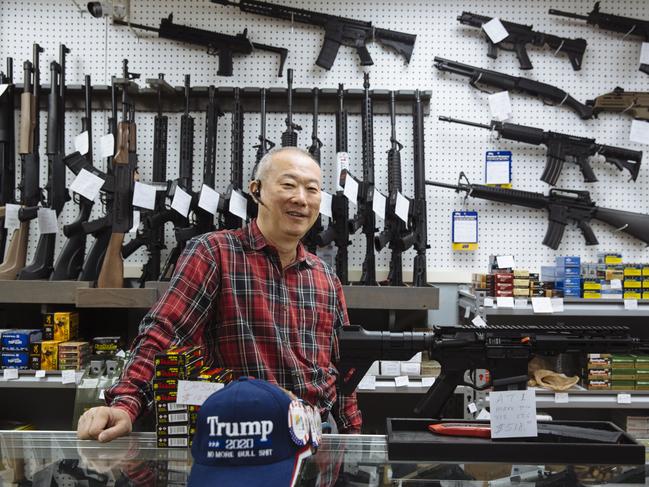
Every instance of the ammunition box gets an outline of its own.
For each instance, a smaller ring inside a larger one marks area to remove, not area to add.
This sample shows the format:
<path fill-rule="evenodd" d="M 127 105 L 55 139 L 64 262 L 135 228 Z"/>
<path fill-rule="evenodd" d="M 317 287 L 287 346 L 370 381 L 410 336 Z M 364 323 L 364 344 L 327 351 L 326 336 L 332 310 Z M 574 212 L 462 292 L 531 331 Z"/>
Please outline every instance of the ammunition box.
<path fill-rule="evenodd" d="M 204 368 L 200 372 L 196 378 L 196 380 L 201 381 L 223 383 L 227 384 L 233 380 L 233 373 L 230 369 L 218 368 Z"/>
<path fill-rule="evenodd" d="M 647 265 L 643 265 L 642 274 L 645 277 L 649 277 L 649 266 Z"/>
<path fill-rule="evenodd" d="M 176 365 L 183 366 L 192 362 L 202 356 L 202 352 L 200 347 L 192 346 L 187 346 L 183 347 L 179 347 L 168 350 L 155 356 L 155 365 Z"/>
<path fill-rule="evenodd" d="M 204 363 L 203 356 L 195 359 L 190 363 L 178 365 L 179 364 L 165 364 L 166 360 L 162 359 L 160 363 L 156 363 L 155 368 L 154 377 L 159 378 L 173 378 L 188 379 L 202 368 Z"/>
<path fill-rule="evenodd" d="M 602 294 L 601 292 L 593 291 L 584 291 L 583 294 L 583 298 L 586 299 L 600 299 L 602 298 Z"/>
<path fill-rule="evenodd" d="M 174 437 L 162 436 L 157 439 L 157 448 L 189 448 L 191 445 L 191 439 L 187 436 L 182 436 Z"/>
<path fill-rule="evenodd" d="M 47 340 L 40 342 L 35 342 L 30 348 L 30 356 L 38 356 L 40 361 L 40 365 L 39 369 L 44 370 L 58 370 L 58 347 L 61 342 L 53 340 Z"/>
<path fill-rule="evenodd" d="M 642 280 L 638 279 L 625 279 L 623 283 L 624 290 L 625 289 L 641 289 L 643 284 Z"/>
<path fill-rule="evenodd" d="M 518 278 L 524 278 L 528 279 L 530 278 L 530 274 L 529 270 L 521 269 L 514 269 L 513 271 L 513 275 L 515 279 Z"/>
<path fill-rule="evenodd" d="M 153 391 L 177 391 L 178 383 L 178 379 L 153 379 Z"/>
<path fill-rule="evenodd" d="M 200 408 L 199 406 L 181 404 L 169 402 L 157 402 L 155 405 L 156 414 L 166 413 L 185 412 L 198 412 Z"/>
<path fill-rule="evenodd" d="M 580 256 L 559 256 L 555 258 L 555 265 L 558 267 L 580 267 L 581 263 L 581 259 Z"/>
<path fill-rule="evenodd" d="M 635 381 L 633 380 L 613 380 L 615 381 L 611 381 L 611 390 L 634 390 L 636 385 Z"/>
<path fill-rule="evenodd" d="M 42 340 L 42 330 L 24 329 L 14 330 L 3 331 L 1 338 L 1 347 L 3 351 L 29 351 L 30 343 Z"/>
<path fill-rule="evenodd" d="M 647 290 L 649 287 L 649 279 L 643 279 L 642 284 L 643 290 Z"/>
<path fill-rule="evenodd" d="M 54 315 L 54 339 L 66 341 L 75 339 L 78 335 L 78 326 L 79 324 L 78 313 L 74 312 L 56 312 Z"/>
<path fill-rule="evenodd" d="M 611 380 L 611 369 L 589 369 L 588 372 L 588 377 L 587 375 L 588 380 Z"/>
<path fill-rule="evenodd" d="M 54 313 L 43 313 L 43 340 L 54 340 Z"/>
<path fill-rule="evenodd" d="M 34 370 L 41 370 L 41 355 L 34 355 L 30 354 L 29 357 L 29 369 Z"/>
<path fill-rule="evenodd" d="M 598 253 L 598 262 L 603 263 L 609 265 L 618 265 L 622 264 L 622 255 L 618 253 L 612 253 L 608 254 L 604 253 Z"/>
<path fill-rule="evenodd" d="M 625 264 L 623 273 L 625 277 L 629 277 L 642 276 L 642 265 Z"/>
<path fill-rule="evenodd" d="M 626 369 L 631 369 L 635 368 L 635 356 L 626 354 L 612 354 L 611 359 L 611 365 L 613 369 L 617 368 Z"/>
<path fill-rule="evenodd" d="M 626 291 L 625 289 L 624 294 L 624 299 L 633 299 L 637 300 L 642 299 L 642 293 L 635 291 Z"/>
<path fill-rule="evenodd" d="M 642 295 L 642 299 L 649 299 L 649 291 L 643 291 Z"/>
<path fill-rule="evenodd" d="M 161 402 L 176 403 L 177 397 L 177 390 L 171 391 L 159 391 L 154 394 L 154 400 L 157 402 Z"/>
<path fill-rule="evenodd" d="M 637 381 L 635 385 L 635 390 L 649 390 L 649 381 Z"/>
<path fill-rule="evenodd" d="M 122 341 L 121 337 L 117 336 L 110 337 L 94 337 L 92 340 L 92 353 L 95 355 L 113 355 L 122 348 Z"/>
<path fill-rule="evenodd" d="M 529 288 L 530 282 L 530 280 L 525 278 L 513 278 L 513 283 L 515 287 L 522 287 Z"/>
<path fill-rule="evenodd" d="M 590 390 L 607 390 L 611 389 L 611 385 L 610 381 L 606 380 L 592 380 L 587 383 L 587 388 Z"/>
<path fill-rule="evenodd" d="M 583 282 L 583 289 L 586 290 L 592 290 L 597 291 L 602 289 L 602 281 L 598 279 L 585 279 Z"/>
<path fill-rule="evenodd" d="M 188 423 L 192 422 L 195 424 L 197 418 L 198 412 L 179 412 L 175 413 L 160 413 L 156 415 L 157 425 L 166 425 L 176 423 Z"/>
<path fill-rule="evenodd" d="M 530 290 L 527 288 L 514 288 L 513 292 L 513 296 L 518 297 L 529 297 L 530 295 Z"/>
<path fill-rule="evenodd" d="M 176 424 L 178 425 L 171 424 L 167 425 L 163 424 L 161 425 L 157 425 L 156 429 L 156 433 L 158 437 L 164 437 L 183 436 L 194 435 L 196 430 L 195 426 L 192 426 L 188 424 Z"/>
<path fill-rule="evenodd" d="M 624 381 L 635 381 L 637 378 L 636 370 L 632 368 L 632 369 L 613 368 L 611 371 L 612 380 L 615 381 L 623 380 Z"/>
<path fill-rule="evenodd" d="M 30 364 L 29 355 L 28 351 L 3 351 L 1 354 L 1 360 L 2 368 L 21 369 L 28 369 Z"/>

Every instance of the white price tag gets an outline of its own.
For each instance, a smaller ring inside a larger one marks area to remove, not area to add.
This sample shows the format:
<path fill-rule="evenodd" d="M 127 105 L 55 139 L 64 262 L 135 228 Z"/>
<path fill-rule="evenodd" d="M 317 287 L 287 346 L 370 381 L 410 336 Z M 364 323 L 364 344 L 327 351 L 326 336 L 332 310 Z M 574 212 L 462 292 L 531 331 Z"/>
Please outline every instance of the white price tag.
<path fill-rule="evenodd" d="M 321 191 L 320 213 L 325 216 L 332 218 L 332 195 L 325 191 Z"/>
<path fill-rule="evenodd" d="M 386 211 L 386 205 L 387 201 L 384 195 L 374 188 L 373 193 L 373 210 L 377 217 L 385 221 Z"/>
<path fill-rule="evenodd" d="M 519 299 L 514 299 L 514 307 L 517 308 L 526 308 L 527 306 L 527 299 L 525 298 L 517 298 Z"/>
<path fill-rule="evenodd" d="M 3 371 L 3 376 L 4 380 L 16 380 L 19 378 L 19 374 L 18 369 L 12 368 L 5 368 Z"/>
<path fill-rule="evenodd" d="M 358 194 L 359 186 L 358 182 L 348 173 L 345 180 L 344 192 L 343 193 L 352 204 L 357 205 Z"/>
<path fill-rule="evenodd" d="M 469 412 L 469 413 L 474 414 L 479 410 L 477 408 L 475 404 L 476 403 L 470 402 L 467 407 Z"/>
<path fill-rule="evenodd" d="M 509 34 L 502 23 L 498 18 L 494 18 L 482 25 L 482 28 L 488 36 L 492 42 L 496 44 L 500 42 L 509 36 Z"/>
<path fill-rule="evenodd" d="M 219 383 L 178 380 L 177 401 L 176 399 L 177 404 L 182 404 L 200 406 L 202 405 L 204 401 L 214 393 L 219 391 L 224 388 L 225 384 Z"/>
<path fill-rule="evenodd" d="M 409 377 L 407 376 L 398 376 L 394 378 L 395 383 L 395 387 L 405 387 L 409 386 Z"/>
<path fill-rule="evenodd" d="M 5 207 L 4 228 L 9 230 L 16 229 L 20 227 L 20 221 L 18 217 L 19 213 L 20 205 L 6 203 Z"/>
<path fill-rule="evenodd" d="M 610 282 L 611 289 L 622 289 L 622 281 L 619 279 L 612 279 Z"/>
<path fill-rule="evenodd" d="M 436 378 L 434 377 L 422 377 L 422 387 L 429 388 L 434 384 Z"/>
<path fill-rule="evenodd" d="M 104 391 L 104 389 L 100 389 L 99 391 L 98 398 L 100 400 L 105 400 Z"/>
<path fill-rule="evenodd" d="M 485 297 L 484 300 L 483 306 L 486 307 L 494 307 L 494 299 L 490 297 Z"/>
<path fill-rule="evenodd" d="M 631 404 L 632 401 L 631 394 L 625 393 L 619 393 L 621 394 L 617 394 L 617 403 L 620 404 Z"/>
<path fill-rule="evenodd" d="M 247 219 L 247 198 L 237 191 L 232 191 L 230 198 L 229 209 L 228 207 L 229 212 L 240 218 L 245 222 Z"/>
<path fill-rule="evenodd" d="M 9 86 L 9 84 L 0 84 L 0 96 L 2 96 L 5 92 Z"/>
<path fill-rule="evenodd" d="M 89 150 L 89 135 L 86 130 L 75 137 L 74 142 L 74 146 L 76 151 L 82 155 L 86 155 Z"/>
<path fill-rule="evenodd" d="M 503 391 L 491 391 L 489 396 L 490 406 L 490 413 L 491 437 L 494 438 L 536 437 L 538 435 L 537 431 L 536 408 L 535 392 L 532 388 L 527 390 Z"/>
<path fill-rule="evenodd" d="M 359 384 L 357 388 L 359 390 L 375 390 L 376 388 L 376 377 L 373 375 L 366 375 L 359 383 Z"/>
<path fill-rule="evenodd" d="M 54 209 L 40 207 L 38 210 L 38 226 L 40 234 L 54 234 L 58 233 L 58 226 L 56 213 Z"/>
<path fill-rule="evenodd" d="M 395 213 L 404 223 L 408 224 L 409 218 L 410 204 L 410 200 L 404 196 L 399 192 L 397 192 L 397 195 L 395 209 Z"/>
<path fill-rule="evenodd" d="M 624 302 L 624 306 L 625 310 L 637 310 L 638 308 L 638 301 L 635 299 L 625 299 Z"/>
<path fill-rule="evenodd" d="M 220 198 L 220 194 L 212 188 L 205 184 L 203 184 L 201 190 L 199 199 L 198 206 L 203 209 L 207 212 L 213 215 L 217 214 L 218 205 Z"/>
<path fill-rule="evenodd" d="M 100 138 L 98 142 L 99 154 L 100 158 L 113 156 L 115 151 L 114 142 L 114 138 L 113 134 L 106 134 Z"/>
<path fill-rule="evenodd" d="M 421 371 L 421 364 L 417 362 L 407 362 L 401 361 L 401 374 L 409 376 L 416 376 L 420 375 Z"/>
<path fill-rule="evenodd" d="M 400 361 L 391 361 L 385 360 L 380 362 L 380 369 L 381 375 L 388 376 L 398 376 L 401 374 L 400 367 Z"/>
<path fill-rule="evenodd" d="M 151 210 L 155 209 L 156 195 L 156 186 L 146 184 L 136 181 L 134 185 L 134 189 L 132 203 L 135 206 L 142 208 Z"/>
<path fill-rule="evenodd" d="M 338 152 L 336 155 L 336 179 L 337 191 L 341 191 L 344 189 L 340 184 L 340 175 L 343 170 L 349 171 L 350 165 L 350 160 L 348 152 Z"/>
<path fill-rule="evenodd" d="M 485 183 L 497 185 L 511 183 L 510 157 L 508 156 L 499 160 L 495 160 L 495 156 L 487 157 L 486 164 L 486 170 Z"/>
<path fill-rule="evenodd" d="M 93 202 L 98 195 L 101 188 L 104 183 L 103 179 L 85 169 L 82 169 L 75 178 L 69 189 L 81 195 L 85 198 Z"/>
<path fill-rule="evenodd" d="M 35 378 L 42 379 L 42 378 L 46 378 L 46 371 L 44 370 L 36 370 L 35 373 Z"/>
<path fill-rule="evenodd" d="M 478 315 L 476 315 L 472 321 L 473 325 L 477 327 L 483 328 L 487 327 L 487 323 Z"/>
<path fill-rule="evenodd" d="M 533 297 L 531 298 L 533 310 L 534 313 L 552 313 L 553 309 L 552 305 L 551 298 L 545 297 Z"/>
<path fill-rule="evenodd" d="M 83 379 L 81 386 L 84 388 L 96 388 L 98 387 L 99 379 L 97 378 L 85 378 L 87 379 Z"/>
<path fill-rule="evenodd" d="M 564 303 L 563 298 L 551 298 L 550 297 L 551 301 L 552 312 L 555 313 L 563 312 L 564 310 Z"/>
<path fill-rule="evenodd" d="M 129 229 L 128 233 L 131 234 L 136 234 L 141 222 L 140 213 L 138 210 L 133 210 L 133 216 L 132 221 L 133 219 L 133 224 L 131 228 Z"/>
<path fill-rule="evenodd" d="M 512 297 L 497 297 L 497 304 L 498 308 L 513 308 L 515 307 L 514 298 Z"/>
<path fill-rule="evenodd" d="M 639 64 L 649 64 L 649 42 L 643 42 L 641 47 L 641 51 L 640 60 Z"/>
<path fill-rule="evenodd" d="M 515 262 L 513 256 L 497 256 L 496 258 L 498 267 L 499 269 L 514 268 L 515 266 Z"/>
<path fill-rule="evenodd" d="M 62 371 L 61 372 L 61 383 L 64 384 L 68 384 L 75 383 L 76 385 L 76 371 L 74 370 L 64 370 Z"/>
<path fill-rule="evenodd" d="M 490 110 L 492 115 L 492 119 L 499 121 L 504 121 L 512 118 L 513 114 L 510 96 L 508 91 L 504 91 L 490 94 L 488 98 Z"/>
<path fill-rule="evenodd" d="M 192 197 L 185 191 L 181 187 L 177 186 L 175 190 L 173 199 L 170 207 L 184 217 L 187 217 L 189 213 L 191 205 Z"/>
<path fill-rule="evenodd" d="M 489 420 L 490 418 L 490 412 L 483 408 L 478 414 L 476 417 L 476 419 L 481 420 Z"/>
<path fill-rule="evenodd" d="M 569 394 L 567 393 L 555 393 L 554 400 L 555 403 L 569 403 Z"/>
<path fill-rule="evenodd" d="M 119 350 L 115 355 L 116 357 L 121 358 L 125 358 L 126 356 L 125 352 L 123 350 Z"/>
<path fill-rule="evenodd" d="M 630 133 L 629 137 L 630 141 L 645 144 L 649 144 L 649 121 L 637 120 L 632 120 Z"/>

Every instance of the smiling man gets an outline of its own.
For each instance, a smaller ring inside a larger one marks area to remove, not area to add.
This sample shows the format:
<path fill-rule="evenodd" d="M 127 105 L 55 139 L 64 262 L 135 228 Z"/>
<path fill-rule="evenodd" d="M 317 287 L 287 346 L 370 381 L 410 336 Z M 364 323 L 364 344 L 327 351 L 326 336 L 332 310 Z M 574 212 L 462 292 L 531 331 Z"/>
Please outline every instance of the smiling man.
<path fill-rule="evenodd" d="M 300 241 L 314 223 L 319 213 L 321 194 L 321 172 L 319 166 L 306 151 L 295 148 L 282 148 L 270 152 L 260 161 L 255 180 L 251 181 L 249 189 L 258 205 L 258 217 L 241 230 L 206 233 L 189 242 L 179 261 L 169 289 L 144 318 L 120 381 L 104 393 L 109 406 L 89 409 L 79 420 L 78 435 L 81 439 L 97 439 L 104 442 L 129 433 L 135 420 L 153 404 L 152 380 L 155 354 L 172 346 L 195 345 L 203 347 L 207 365 L 231 368 L 236 376 L 248 375 L 276 383 L 318 408 L 324 421 L 334 422 L 342 433 L 360 433 L 361 421 L 355 395 L 346 396 L 341 393 L 336 364 L 339 358 L 337 330 L 349 323 L 342 287 L 333 270 L 312 254 L 308 253 Z"/>

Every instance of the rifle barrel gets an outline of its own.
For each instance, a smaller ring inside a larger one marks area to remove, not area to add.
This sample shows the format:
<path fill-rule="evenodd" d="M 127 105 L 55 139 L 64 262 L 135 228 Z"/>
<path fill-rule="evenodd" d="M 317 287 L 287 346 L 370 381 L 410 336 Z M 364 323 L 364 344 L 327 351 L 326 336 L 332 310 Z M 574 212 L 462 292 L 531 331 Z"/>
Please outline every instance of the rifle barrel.
<path fill-rule="evenodd" d="M 589 16 L 583 15 L 578 14 L 554 9 L 550 9 L 548 13 L 551 15 L 554 15 L 564 17 L 577 19 L 582 20 L 589 20 Z"/>
<path fill-rule="evenodd" d="M 437 118 L 441 121 L 462 124 L 490 130 L 493 128 L 490 125 L 482 124 L 474 122 L 457 119 L 450 117 L 444 116 L 440 116 Z"/>
<path fill-rule="evenodd" d="M 457 190 L 455 191 L 465 190 L 461 186 L 445 183 L 433 181 L 426 180 L 424 184 L 428 185 L 447 188 Z"/>

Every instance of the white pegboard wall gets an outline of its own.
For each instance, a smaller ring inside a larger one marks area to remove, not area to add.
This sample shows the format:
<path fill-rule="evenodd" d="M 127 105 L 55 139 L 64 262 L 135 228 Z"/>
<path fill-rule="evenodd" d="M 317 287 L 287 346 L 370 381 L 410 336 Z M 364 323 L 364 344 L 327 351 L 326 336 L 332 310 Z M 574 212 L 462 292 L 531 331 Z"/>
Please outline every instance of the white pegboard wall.
<path fill-rule="evenodd" d="M 324 36 L 321 29 L 240 12 L 238 8 L 213 4 L 205 0 L 144 1 L 131 0 L 131 22 L 155 26 L 171 12 L 176 23 L 235 35 L 247 28 L 251 41 L 290 49 L 286 67 L 295 69 L 294 88 L 336 88 L 340 82 L 347 88 L 362 88 L 363 69 L 369 70 L 372 88 L 433 90 L 430 116 L 425 119 L 426 178 L 454 183 L 462 170 L 474 182 L 483 183 L 485 150 L 512 150 L 514 159 L 513 184 L 518 189 L 547 193 L 550 187 L 539 180 L 545 161 L 545 149 L 514 142 L 494 140 L 488 130 L 438 122 L 439 114 L 488 124 L 490 120 L 486 94 L 470 88 L 465 77 L 437 71 L 433 66 L 434 56 L 543 81 L 563 89 L 582 102 L 621 86 L 630 91 L 646 91 L 647 76 L 637 71 L 640 43 L 635 39 L 600 30 L 584 22 L 547 15 L 550 8 L 585 14 L 594 8 L 592 0 L 518 1 L 409 1 L 397 2 L 362 0 L 350 4 L 341 0 L 289 2 L 293 6 L 371 21 L 377 26 L 418 35 L 410 65 L 406 65 L 402 57 L 378 44 L 367 45 L 375 64 L 369 68 L 360 67 L 355 50 L 342 46 L 330 72 L 314 65 Z M 190 74 L 193 86 L 285 87 L 285 78 L 277 77 L 278 55 L 261 51 L 233 58 L 233 77 L 216 77 L 218 61 L 203 49 L 157 38 L 155 34 L 111 25 L 110 21 L 80 13 L 72 2 L 4 0 L 0 16 L 0 29 L 3 33 L 0 57 L 14 56 L 16 81 L 22 82 L 22 60 L 31 59 L 32 42 L 38 42 L 46 49 L 41 58 L 41 82 L 49 83 L 49 60 L 58 59 L 58 44 L 63 41 L 71 50 L 67 60 L 67 83 L 82 84 L 84 74 L 91 74 L 93 84 L 109 84 L 111 74 L 121 75 L 121 60 L 128 57 L 130 70 L 141 73 L 141 81 L 163 72 L 170 85 L 182 85 L 184 74 Z M 432 270 L 484 270 L 489 254 L 513 253 L 518 265 L 534 269 L 553 260 L 555 255 L 576 254 L 593 261 L 598 250 L 620 251 L 628 261 L 644 261 L 648 255 L 642 243 L 594 222 L 593 227 L 601 245 L 587 248 L 577 228 L 567 228 L 562 244 L 556 253 L 541 244 L 548 223 L 545 212 L 471 199 L 466 202 L 451 190 L 429 187 L 427 195 L 429 244 L 428 267 Z M 581 37 L 589 41 L 581 71 L 575 72 L 564 55 L 554 56 L 550 49 L 529 47 L 533 71 L 521 71 L 514 53 L 501 51 L 496 61 L 486 57 L 487 45 L 478 30 L 459 24 L 455 18 L 465 11 L 534 26 L 535 30 L 571 38 Z M 539 100 L 513 93 L 514 123 L 594 138 L 600 143 L 640 150 L 644 146 L 628 142 L 630 117 L 605 113 L 596 120 L 582 121 L 570 109 L 544 106 Z M 566 164 L 557 186 L 573 189 L 588 189 L 599 206 L 648 213 L 649 207 L 647 168 L 642 168 L 637 182 L 628 183 L 628 173 L 619 173 L 609 164 L 592 162 L 600 182 L 586 185 L 575 164 Z M 472 253 L 453 253 L 450 243 L 452 210 L 465 208 L 479 210 L 480 249 Z M 324 190 L 334 191 L 335 132 L 334 115 L 319 115 Z M 389 147 L 389 117 L 377 114 L 374 126 L 376 188 L 387 193 L 386 151 Z M 144 180 L 150 180 L 153 139 L 153 113 L 137 113 L 139 166 Z M 219 119 L 216 190 L 224 191 L 230 170 L 230 113 Z M 405 145 L 402 154 L 403 193 L 412 197 L 412 117 L 397 116 L 397 137 Z M 649 4 L 642 0 L 602 1 L 601 11 L 649 20 Z M 180 113 L 169 113 L 167 178 L 177 177 Z M 245 176 L 251 173 L 259 128 L 259 115 L 248 112 L 245 117 Z M 202 172 L 205 113 L 195 113 L 194 191 L 199 189 Z M 349 146 L 354 174 L 362 174 L 360 115 L 351 115 L 349 121 Z M 285 115 L 271 112 L 267 118 L 268 138 L 279 144 Z M 69 112 L 66 121 L 66 152 L 72 152 L 72 139 L 80 130 L 80 112 Z M 357 234 L 350 249 L 350 270 L 359 269 L 364 255 L 364 238 Z M 310 145 L 311 114 L 297 113 L 294 120 L 305 128 L 299 135 L 299 146 Z M 46 182 L 45 115 L 41 114 L 41 184 Z M 92 115 L 95 140 L 106 131 L 106 111 Z M 389 250 L 376 254 L 379 274 L 388 270 Z M 59 223 L 72 221 L 78 208 L 67 203 Z M 412 250 L 404 254 L 404 271 L 412 267 Z M 128 262 L 145 262 L 144 251 L 139 251 Z M 173 245 L 172 230 L 167 228 L 167 247 Z M 95 157 L 95 164 L 104 170 L 106 162 Z M 101 213 L 100 205 L 94 205 L 93 218 Z M 32 237 L 29 258 L 36 242 Z M 59 236 L 57 253 L 64 240 Z"/>

